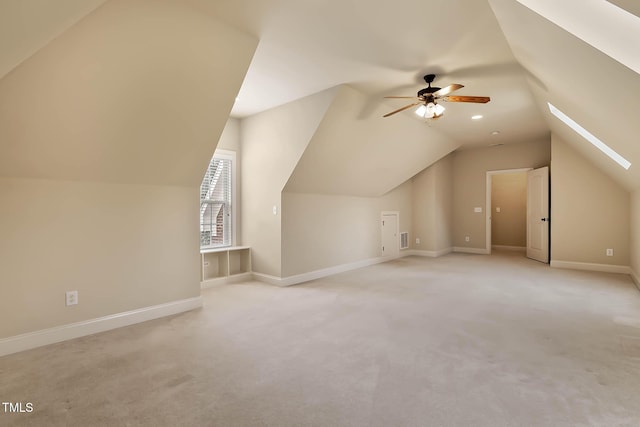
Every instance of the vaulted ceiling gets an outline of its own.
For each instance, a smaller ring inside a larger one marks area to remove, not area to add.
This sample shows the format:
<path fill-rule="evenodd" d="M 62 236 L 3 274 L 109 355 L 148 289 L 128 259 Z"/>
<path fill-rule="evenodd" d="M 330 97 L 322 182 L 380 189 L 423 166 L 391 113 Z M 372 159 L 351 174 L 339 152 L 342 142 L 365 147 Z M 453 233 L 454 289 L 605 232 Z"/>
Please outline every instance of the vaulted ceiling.
<path fill-rule="evenodd" d="M 92 2 L 64 0 L 53 2 L 26 0 L 22 2 L 2 2 L 3 42 L 12 48 L 0 51 L 0 62 L 6 71 L 0 82 L 0 176 L 10 177 L 76 180 L 138 184 L 198 186 L 201 181 L 257 45 L 257 39 L 212 17 L 175 2 L 166 2 L 151 0 Z M 55 3 L 60 9 L 50 7 Z"/>
<path fill-rule="evenodd" d="M 380 165 L 378 157 L 385 157 L 389 166 L 389 150 L 403 138 L 403 154 L 395 168 L 407 167 L 407 172 L 394 173 L 373 188 L 355 188 L 349 192 L 363 196 L 386 191 L 416 168 L 403 160 L 420 158 L 426 167 L 450 149 L 535 140 L 554 132 L 628 189 L 640 186 L 640 145 L 634 140 L 640 133 L 640 122 L 635 117 L 640 109 L 640 74 L 517 0 L 380 1 L 266 0 L 24 0 L 0 5 L 0 174 L 133 181 L 157 180 L 183 184 L 198 180 L 186 172 L 192 160 L 205 153 L 206 133 L 218 136 L 229 112 L 240 119 L 338 85 L 350 86 L 339 93 L 286 186 L 293 190 L 313 190 L 313 176 L 327 174 L 326 160 L 344 151 L 344 145 L 334 144 L 346 128 L 349 135 L 361 135 L 357 151 L 363 163 Z M 411 95 L 424 86 L 422 75 L 437 73 L 436 85 L 464 84 L 458 94 L 491 96 L 490 104 L 446 104 L 445 117 L 431 124 L 423 123 L 409 110 L 383 120 L 381 114 L 404 105 L 401 101 L 382 99 L 388 95 Z M 551 102 L 633 163 L 626 172 L 549 113 L 546 102 Z M 640 8 L 635 0 L 608 1 L 638 18 Z M 134 171 L 148 153 L 154 152 L 156 164 L 140 172 Z M 608 3 L 604 0 L 584 4 L 573 0 L 562 5 L 576 4 L 576 20 L 590 4 Z M 85 166 L 65 159 L 69 152 L 81 152 Z M 180 134 L 192 140 L 192 145 L 180 145 Z M 358 99 L 357 112 L 349 100 L 349 94 Z M 526 0 L 530 3 L 553 4 L 546 0 Z M 483 114 L 483 120 L 471 121 L 474 114 Z M 333 192 L 330 182 L 320 191 Z M 434 147 L 422 147 L 434 139 Z"/>

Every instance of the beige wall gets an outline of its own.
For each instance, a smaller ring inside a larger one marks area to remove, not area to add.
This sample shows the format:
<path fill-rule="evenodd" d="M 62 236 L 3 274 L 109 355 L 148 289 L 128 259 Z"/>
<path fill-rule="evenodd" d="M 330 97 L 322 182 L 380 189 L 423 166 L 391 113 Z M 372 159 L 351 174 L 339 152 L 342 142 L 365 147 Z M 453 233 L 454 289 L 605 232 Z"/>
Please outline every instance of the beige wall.
<path fill-rule="evenodd" d="M 241 215 L 242 230 L 241 243 L 252 247 L 252 267 L 255 272 L 281 277 L 281 194 L 286 183 L 335 95 L 335 89 L 331 89 L 241 120 L 240 128 L 242 144 L 241 154 L 242 170 L 241 176 L 242 188 L 241 202 L 242 206 Z M 273 210 L 274 205 L 278 212 L 274 215 Z"/>
<path fill-rule="evenodd" d="M 233 151 L 239 153 L 241 148 L 240 131 L 240 120 L 233 118 L 229 118 L 226 123 L 217 145 L 215 149 L 223 149 Z"/>
<path fill-rule="evenodd" d="M 0 237 L 0 338 L 182 299 L 199 296 L 198 188 L 133 185 L 27 179 L 0 178 Z M 65 308 L 65 291 L 79 291 L 79 305 Z"/>
<path fill-rule="evenodd" d="M 382 116 L 398 107 L 377 100 L 372 103 L 370 96 L 346 85 L 338 87 L 335 98 L 296 166 L 285 188 L 287 192 L 373 197 L 378 197 L 385 194 L 457 148 L 460 144 L 442 133 L 438 126 L 430 126 L 406 113 L 383 120 Z"/>
<path fill-rule="evenodd" d="M 108 1 L 0 79 L 0 278 L 0 338 L 192 297 L 199 295 L 198 228 L 198 189 L 257 45 L 256 39 L 178 2 L 136 1 Z M 79 305 L 65 308 L 63 295 L 71 289 L 79 292 Z"/>
<path fill-rule="evenodd" d="M 640 189 L 636 189 L 631 195 L 630 224 L 630 265 L 637 282 L 640 278 Z M 640 282 L 636 283 L 640 286 Z"/>
<path fill-rule="evenodd" d="M 147 0 L 109 1 L 50 43 L 0 80 L 0 176 L 163 185 L 198 186 L 227 119 L 258 41 L 229 26 L 178 3 Z"/>
<path fill-rule="evenodd" d="M 411 247 L 418 250 L 434 252 L 443 251 L 452 248 L 452 238 L 453 226 L 452 222 L 453 204 L 453 156 L 449 155 L 439 161 L 415 176 L 412 180 L 412 193 L 413 233 L 410 237 Z M 416 244 L 416 238 L 420 238 L 420 243 Z"/>
<path fill-rule="evenodd" d="M 411 203 L 412 195 L 411 182 L 408 181 L 383 196 L 374 198 L 364 197 L 295 193 L 283 192 L 282 231 L 282 276 L 286 277 L 381 256 L 381 211 L 398 211 L 400 216 L 400 232 L 407 231 L 411 235 L 412 214 Z"/>
<path fill-rule="evenodd" d="M 513 173 L 495 174 L 491 176 L 491 224 L 492 228 L 491 233 L 492 245 L 522 247 L 526 247 L 527 172 L 521 172 L 519 173 Z M 501 212 L 496 212 L 498 207 Z"/>
<path fill-rule="evenodd" d="M 459 151 L 454 153 L 453 163 L 453 246 L 479 249 L 486 249 L 486 171 L 526 168 L 536 168 L 549 165 L 551 156 L 549 139 L 528 142 L 508 144 L 503 146 L 480 148 Z M 474 213 L 474 207 L 482 207 L 482 213 Z M 465 236 L 470 236 L 470 241 L 465 243 Z"/>
<path fill-rule="evenodd" d="M 551 188 L 551 260 L 590 263 L 620 265 L 629 266 L 630 202 L 629 193 L 555 135 L 552 135 Z M 606 257 L 606 248 L 614 248 L 614 257 Z"/>

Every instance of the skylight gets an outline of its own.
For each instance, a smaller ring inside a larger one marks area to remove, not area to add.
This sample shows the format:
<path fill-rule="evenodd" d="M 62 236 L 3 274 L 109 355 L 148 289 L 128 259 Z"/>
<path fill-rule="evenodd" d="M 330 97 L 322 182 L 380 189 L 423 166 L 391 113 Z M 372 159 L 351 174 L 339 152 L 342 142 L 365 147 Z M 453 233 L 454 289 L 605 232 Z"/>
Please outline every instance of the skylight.
<path fill-rule="evenodd" d="M 550 21 L 629 68 L 640 74 L 640 55 L 638 55 L 638 40 L 640 40 L 640 18 L 629 12 L 605 0 L 591 0 L 587 2 L 583 0 L 516 0 L 520 3 Z"/>
<path fill-rule="evenodd" d="M 631 163 L 611 148 L 581 126 L 550 103 L 548 103 L 549 108 L 551 113 L 584 138 L 625 169 L 629 170 Z"/>

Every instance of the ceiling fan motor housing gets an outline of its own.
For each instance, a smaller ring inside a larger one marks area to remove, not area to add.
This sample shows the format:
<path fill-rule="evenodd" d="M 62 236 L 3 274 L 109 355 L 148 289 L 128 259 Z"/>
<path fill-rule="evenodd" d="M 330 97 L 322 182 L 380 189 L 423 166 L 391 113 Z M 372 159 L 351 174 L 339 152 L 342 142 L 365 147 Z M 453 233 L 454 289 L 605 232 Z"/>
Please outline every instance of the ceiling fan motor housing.
<path fill-rule="evenodd" d="M 418 97 L 423 97 L 423 96 L 427 97 L 431 96 L 431 94 L 441 89 L 442 88 L 436 87 L 430 87 L 422 89 L 416 93 Z"/>
<path fill-rule="evenodd" d="M 421 97 L 425 95 L 429 95 L 441 89 L 442 88 L 436 87 L 431 87 L 431 83 L 433 82 L 435 78 L 435 74 L 428 74 L 423 77 L 425 81 L 428 85 L 428 87 L 421 90 L 417 92 L 417 97 Z"/>

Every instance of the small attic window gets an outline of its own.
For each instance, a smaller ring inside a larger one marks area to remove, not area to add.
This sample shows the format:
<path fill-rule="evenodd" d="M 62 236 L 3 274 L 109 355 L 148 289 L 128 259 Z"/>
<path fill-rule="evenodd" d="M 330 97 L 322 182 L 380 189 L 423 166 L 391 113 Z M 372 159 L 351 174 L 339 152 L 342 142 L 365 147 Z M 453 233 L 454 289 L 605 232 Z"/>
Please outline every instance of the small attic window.
<path fill-rule="evenodd" d="M 603 142 L 585 129 L 580 125 L 550 103 L 548 103 L 549 108 L 551 113 L 584 138 L 625 169 L 627 170 L 631 167 L 631 163 Z"/>
<path fill-rule="evenodd" d="M 231 246 L 233 242 L 233 225 L 232 221 L 233 197 L 233 169 L 234 158 L 233 153 L 229 153 L 222 150 L 217 150 L 210 162 L 200 188 L 200 240 L 201 248 Z"/>

